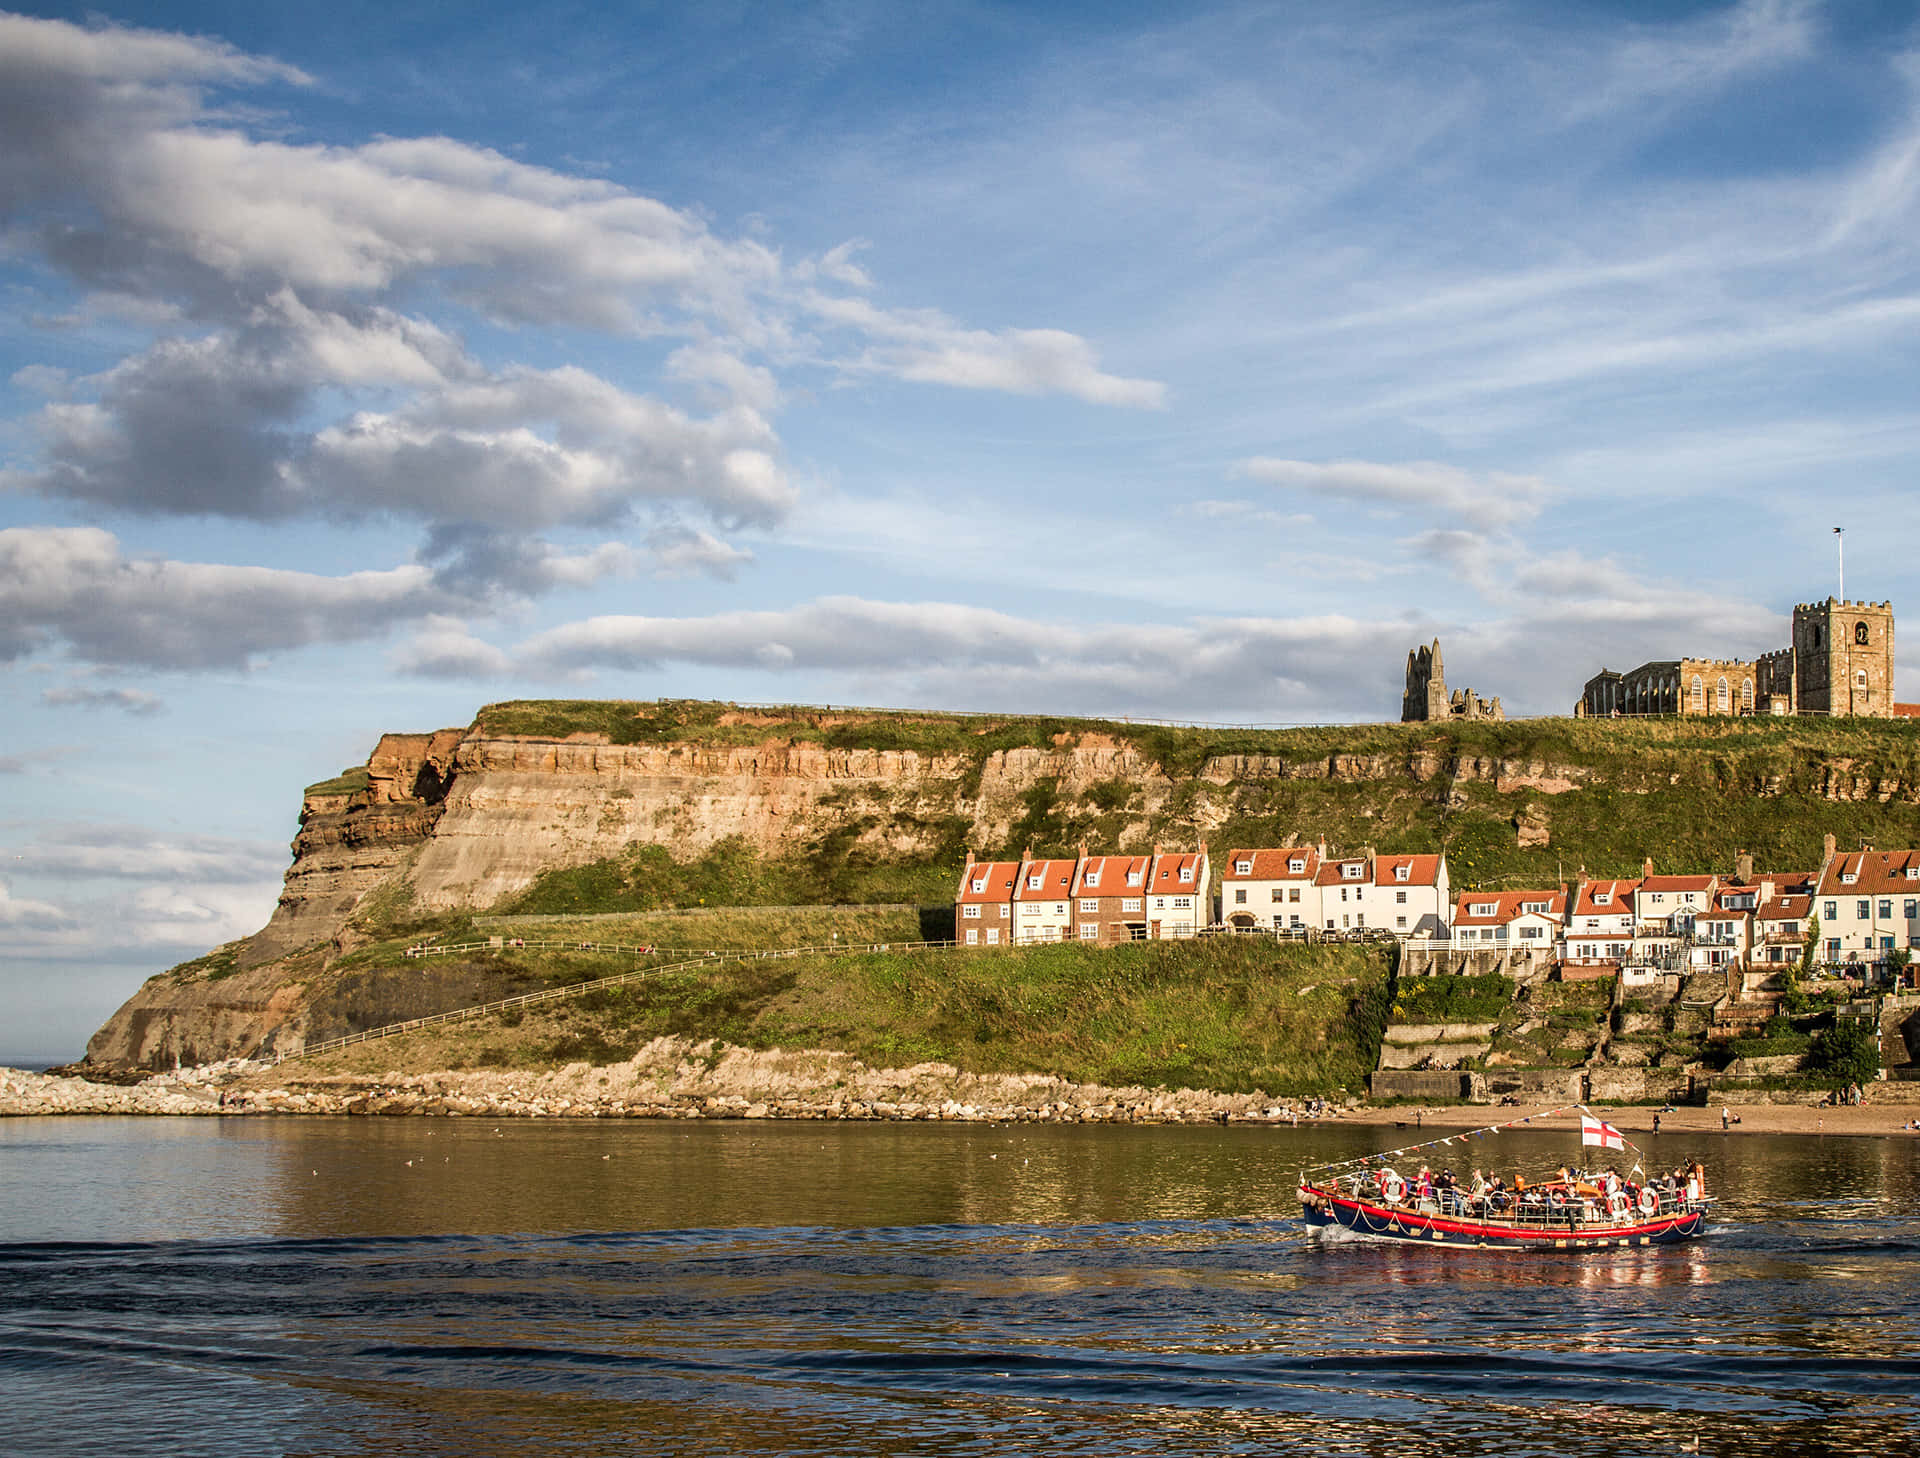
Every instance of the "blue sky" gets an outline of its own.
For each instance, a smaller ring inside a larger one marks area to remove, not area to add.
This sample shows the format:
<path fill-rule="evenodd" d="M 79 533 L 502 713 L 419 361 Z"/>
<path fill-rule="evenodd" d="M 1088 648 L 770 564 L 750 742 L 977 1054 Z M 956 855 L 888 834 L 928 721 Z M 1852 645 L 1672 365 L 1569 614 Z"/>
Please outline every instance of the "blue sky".
<path fill-rule="evenodd" d="M 464 724 L 483 701 L 527 695 L 662 696 L 1106 713 L 1259 724 L 1392 717 L 1407 649 L 1440 635 L 1450 676 L 1529 714 L 1565 712 L 1592 671 L 1683 653 L 1748 656 L 1784 644 L 1791 606 L 1835 590 L 1832 525 L 1848 527 L 1847 592 L 1908 604 L 1915 520 L 1920 34 L 1911 5 L 1737 4 L 1054 5 L 47 7 L 0 16 L 0 1054 L 69 1055 L 145 975 L 258 926 L 271 908 L 304 785 L 363 758 L 379 732 Z M 1920 699 L 1920 665 L 1901 663 L 1901 696 Z"/>

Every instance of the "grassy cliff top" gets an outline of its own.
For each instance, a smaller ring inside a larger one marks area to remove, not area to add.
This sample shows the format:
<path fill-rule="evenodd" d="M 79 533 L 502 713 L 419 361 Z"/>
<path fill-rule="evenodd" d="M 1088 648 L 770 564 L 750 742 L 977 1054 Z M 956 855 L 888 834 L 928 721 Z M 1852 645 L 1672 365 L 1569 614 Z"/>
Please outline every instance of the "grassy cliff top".
<path fill-rule="evenodd" d="M 893 749 L 974 757 L 1015 747 L 1049 747 L 1091 735 L 1131 744 L 1171 774 L 1191 773 L 1215 756 L 1258 754 L 1303 761 L 1339 754 L 1439 754 L 1551 760 L 1565 765 L 1603 768 L 1654 754 L 1713 753 L 1862 759 L 1894 769 L 1920 767 L 1920 724 L 1915 721 L 1794 717 L 1620 719 L 1536 718 L 1499 722 L 1341 724 L 1287 728 L 1183 727 L 1065 716 L 968 714 L 804 707 L 750 708 L 710 701 L 518 700 L 486 705 L 475 718 L 474 732 L 558 739 L 575 734 L 599 735 L 616 744 L 664 743 L 732 746 L 784 739 L 839 748 Z"/>

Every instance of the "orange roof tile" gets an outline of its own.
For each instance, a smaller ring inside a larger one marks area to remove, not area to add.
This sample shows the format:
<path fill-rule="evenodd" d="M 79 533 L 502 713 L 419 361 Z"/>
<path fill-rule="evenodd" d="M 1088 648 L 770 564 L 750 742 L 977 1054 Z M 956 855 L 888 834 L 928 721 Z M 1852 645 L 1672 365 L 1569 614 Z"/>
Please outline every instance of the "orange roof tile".
<path fill-rule="evenodd" d="M 1026 862 L 1015 891 L 1015 901 L 1062 900 L 1069 896 L 1077 863 L 1075 859 L 1046 859 Z M 1040 885 L 1036 887 L 1032 883 L 1035 876 L 1040 877 Z"/>
<path fill-rule="evenodd" d="M 1272 880 L 1311 879 L 1317 871 L 1319 863 L 1318 850 L 1308 847 L 1284 847 L 1280 848 L 1238 849 L 1229 852 L 1223 863 L 1223 878 L 1227 880 Z M 1289 863 L 1295 860 L 1303 861 L 1303 871 L 1295 873 L 1288 870 Z M 1238 864 L 1250 862 L 1250 871 L 1244 874 L 1237 871 Z"/>
<path fill-rule="evenodd" d="M 1020 862 L 977 861 L 963 871 L 955 904 L 1004 902 L 1012 899 L 1021 866 Z"/>

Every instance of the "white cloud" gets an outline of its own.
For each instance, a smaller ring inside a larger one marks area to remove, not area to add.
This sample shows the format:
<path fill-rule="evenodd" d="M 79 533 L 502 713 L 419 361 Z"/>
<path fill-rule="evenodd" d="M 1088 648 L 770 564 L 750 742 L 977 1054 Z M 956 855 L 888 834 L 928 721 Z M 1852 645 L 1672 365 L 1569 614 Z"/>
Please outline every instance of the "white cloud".
<path fill-rule="evenodd" d="M 41 697 L 44 703 L 55 707 L 110 708 L 137 715 L 154 714 L 165 706 L 158 696 L 143 690 L 128 688 L 95 689 L 77 685 L 69 685 L 44 690 Z"/>
<path fill-rule="evenodd" d="M 69 913 L 50 903 L 29 898 L 14 897 L 6 882 L 0 880 L 0 927 L 6 928 L 11 936 L 24 932 L 65 932 L 76 926 L 76 921 Z"/>
<path fill-rule="evenodd" d="M 281 846 L 199 833 L 167 832 L 136 824 L 41 826 L 30 843 L 17 853 L 16 865 L 22 872 L 71 880 L 91 878 L 154 881 L 199 881 L 214 884 L 256 884 L 276 878 L 287 863 L 287 852 Z"/>
<path fill-rule="evenodd" d="M 1386 464 L 1361 461 L 1313 462 L 1256 456 L 1236 464 L 1231 474 L 1287 489 L 1402 508 L 1425 510 L 1453 516 L 1480 528 L 1508 527 L 1534 519 L 1555 492 L 1542 478 L 1503 472 L 1472 473 L 1439 463 Z"/>
<path fill-rule="evenodd" d="M 330 577 L 271 568 L 126 558 L 113 535 L 95 528 L 13 528 L 0 530 L 0 662 L 44 648 L 62 648 L 96 662 L 182 669 L 242 665 L 255 655 L 321 642 L 350 641 L 379 634 L 395 622 L 424 617 L 464 601 L 436 586 L 430 569 L 416 565 Z"/>

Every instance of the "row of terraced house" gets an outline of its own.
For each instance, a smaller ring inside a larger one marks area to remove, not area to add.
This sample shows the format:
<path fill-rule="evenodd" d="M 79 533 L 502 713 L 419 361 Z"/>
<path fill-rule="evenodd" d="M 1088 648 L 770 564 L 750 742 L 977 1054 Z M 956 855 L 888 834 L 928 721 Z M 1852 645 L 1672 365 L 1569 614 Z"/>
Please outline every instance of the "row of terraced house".
<path fill-rule="evenodd" d="M 1149 854 L 983 861 L 968 856 L 954 903 L 958 941 L 971 947 L 1074 941 L 1102 943 L 1191 937 L 1208 930 L 1302 937 L 1392 936 L 1419 951 L 1461 962 L 1487 952 L 1558 964 L 1566 977 L 1605 976 L 1621 968 L 1783 967 L 1801 960 L 1809 929 L 1818 922 L 1816 961 L 1824 964 L 1875 963 L 1920 946 L 1920 850 L 1838 852 L 1830 835 L 1818 870 L 1756 873 L 1744 854 L 1731 874 L 1657 874 L 1650 859 L 1636 878 L 1576 878 L 1571 887 L 1451 893 L 1445 855 L 1329 855 L 1324 844 L 1232 850 L 1223 861 L 1218 901 L 1211 894 L 1211 860 L 1204 844 L 1194 853 L 1154 850 Z"/>

